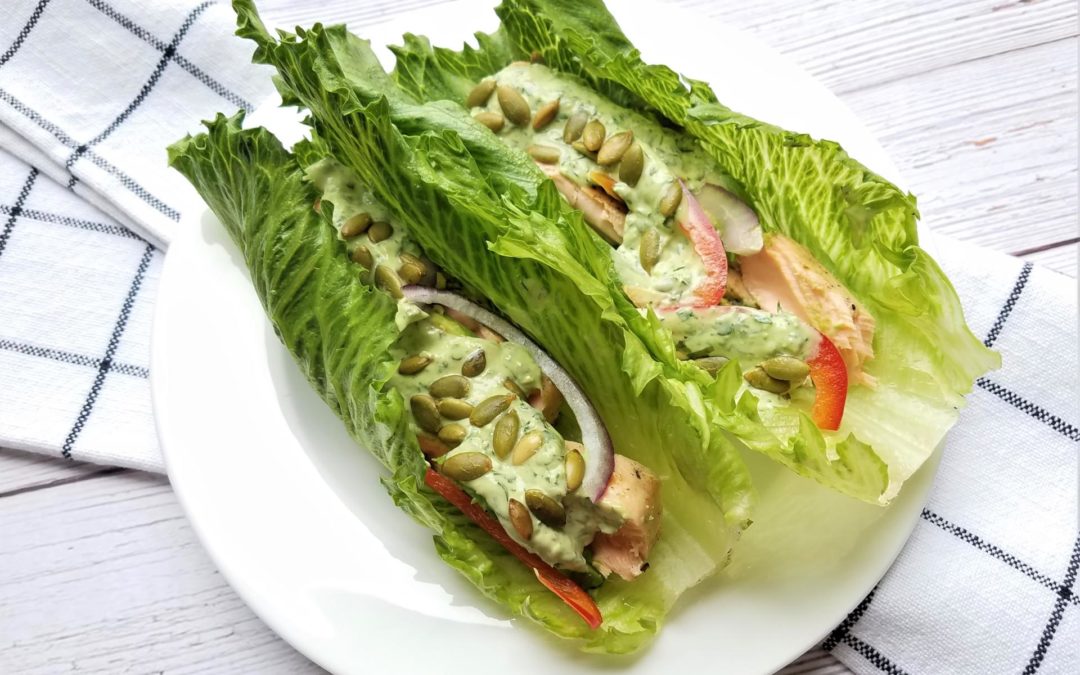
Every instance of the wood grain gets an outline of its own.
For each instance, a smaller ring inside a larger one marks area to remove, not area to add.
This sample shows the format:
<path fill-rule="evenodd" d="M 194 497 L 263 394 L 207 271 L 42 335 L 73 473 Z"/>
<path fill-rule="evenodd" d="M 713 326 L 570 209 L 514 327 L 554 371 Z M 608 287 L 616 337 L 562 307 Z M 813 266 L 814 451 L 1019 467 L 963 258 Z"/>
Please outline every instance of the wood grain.
<path fill-rule="evenodd" d="M 1026 259 L 1072 277 L 1076 277 L 1080 261 L 1080 245 L 1075 242 L 1065 244 L 1044 250 L 1031 252 L 1021 256 Z"/>
<path fill-rule="evenodd" d="M 0 498 L 0 673 L 36 674 L 149 672 L 186 673 L 309 673 L 322 672 L 268 629 L 222 579 L 194 536 L 165 478 L 131 471 L 124 475 L 106 476 Z"/>
<path fill-rule="evenodd" d="M 844 98 L 880 139 L 919 199 L 923 220 L 935 230 L 994 249 L 1013 253 L 1077 237 L 1077 80 L 1076 39 L 1051 43 L 946 67 L 913 79 L 908 78 L 865 89 Z"/>
<path fill-rule="evenodd" d="M 683 0 L 674 4 L 697 8 L 701 12 L 751 32 L 795 60 L 839 94 L 927 73 L 948 66 L 1073 37 L 1077 35 L 1076 4 L 1070 0 L 969 0 L 938 2 L 919 0 L 861 0 L 857 2 L 794 2 L 790 0 L 768 0 L 742 3 Z"/>
<path fill-rule="evenodd" d="M 40 455 L 0 448 L 0 498 L 26 491 L 45 488 L 55 485 L 79 480 L 106 472 L 116 473 L 118 469 L 77 462 L 60 460 Z"/>

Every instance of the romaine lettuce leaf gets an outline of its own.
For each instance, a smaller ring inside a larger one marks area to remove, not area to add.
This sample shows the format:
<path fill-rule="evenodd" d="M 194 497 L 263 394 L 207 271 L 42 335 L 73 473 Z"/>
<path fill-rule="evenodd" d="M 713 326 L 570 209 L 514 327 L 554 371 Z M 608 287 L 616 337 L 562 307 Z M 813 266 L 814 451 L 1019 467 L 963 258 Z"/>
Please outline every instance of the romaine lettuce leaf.
<path fill-rule="evenodd" d="M 486 595 L 561 636 L 580 639 L 585 649 L 624 653 L 641 647 L 658 629 L 678 595 L 724 564 L 736 537 L 749 520 L 751 493 L 748 474 L 730 437 L 714 421 L 700 384 L 672 377 L 626 320 L 646 321 L 612 291 L 615 281 L 604 246 L 528 160 L 507 149 L 453 105 L 420 105 L 394 86 L 367 45 L 339 27 L 316 27 L 276 41 L 264 30 L 251 2 L 238 1 L 239 33 L 257 41 L 256 59 L 277 66 L 282 97 L 311 111 L 312 140 L 296 148 L 301 161 L 284 153 L 262 132 L 240 132 L 237 122 L 215 121 L 209 134 L 177 144 L 172 158 L 239 238 L 254 279 L 274 318 L 279 284 L 288 291 L 291 325 L 278 329 L 306 370 L 322 374 L 312 382 L 346 421 L 363 444 L 402 448 L 375 453 L 400 461 L 387 483 L 397 503 L 436 531 L 439 555 L 471 579 Z M 607 424 L 617 450 L 655 470 L 663 479 L 664 519 L 649 571 L 633 582 L 610 579 L 595 593 L 605 624 L 594 633 L 534 581 L 526 567 L 507 559 L 484 534 L 447 513 L 447 506 L 419 486 L 420 455 L 413 439 L 403 439 L 403 407 L 395 394 L 378 393 L 387 376 L 384 363 L 364 382 L 355 361 L 339 360 L 334 341 L 323 342 L 322 330 L 332 324 L 343 340 L 356 331 L 392 335 L 392 319 L 382 316 L 346 331 L 334 323 L 359 303 L 326 291 L 330 277 L 368 298 L 372 293 L 355 279 L 334 233 L 310 213 L 311 190 L 298 182 L 303 163 L 330 154 L 356 172 L 434 261 L 536 338 L 583 386 Z M 304 205 L 284 212 L 288 223 L 273 209 L 283 198 Z M 279 248 L 293 252 L 288 259 L 264 258 Z M 265 204 L 261 194 L 285 195 Z M 372 412 L 367 401 L 381 401 Z"/>
<path fill-rule="evenodd" d="M 277 333 L 319 395 L 343 421 L 352 437 L 375 455 L 388 471 L 381 480 L 396 504 L 435 533 L 435 547 L 449 563 L 466 575 L 480 590 L 515 613 L 532 619 L 563 635 L 586 633 L 580 619 L 535 579 L 534 574 L 422 483 L 426 464 L 407 422 L 404 403 L 397 392 L 384 387 L 396 365 L 388 350 L 400 333 L 394 321 L 397 306 L 386 294 L 360 281 L 329 219 L 328 208 L 321 216 L 311 209 L 318 192 L 303 179 L 303 169 L 266 129 L 241 130 L 243 112 L 230 119 L 220 115 L 206 124 L 208 132 L 183 139 L 169 148 L 169 163 L 189 179 L 227 229 L 243 255 L 254 286 Z M 631 648 L 617 636 L 610 638 L 613 652 Z"/>
<path fill-rule="evenodd" d="M 683 78 L 666 66 L 645 64 L 600 0 L 504 0 L 497 10 L 503 25 L 494 35 L 478 35 L 479 47 L 455 51 L 430 47 L 424 39 L 408 36 L 396 50 L 395 80 L 414 95 L 462 101 L 472 84 L 513 61 L 539 55 L 548 66 L 584 81 L 611 100 L 680 127 L 700 144 L 731 178 L 731 187 L 752 205 L 766 230 L 783 232 L 809 248 L 869 309 L 877 321 L 876 356 L 866 370 L 880 382 L 878 388 L 852 387 L 842 428 L 836 432 L 820 432 L 803 412 L 781 405 L 758 405 L 748 392 L 731 399 L 731 385 L 717 388 L 709 401 L 722 412 L 725 426 L 749 446 L 826 485 L 867 501 L 887 502 L 936 447 L 955 419 L 974 378 L 1001 361 L 969 332 L 952 285 L 926 252 L 917 246 L 915 200 L 844 153 L 838 144 L 777 128 L 735 113 L 720 104 L 707 84 Z M 654 334 L 645 344 L 662 347 L 666 340 Z M 666 347 L 652 355 L 665 361 Z"/>

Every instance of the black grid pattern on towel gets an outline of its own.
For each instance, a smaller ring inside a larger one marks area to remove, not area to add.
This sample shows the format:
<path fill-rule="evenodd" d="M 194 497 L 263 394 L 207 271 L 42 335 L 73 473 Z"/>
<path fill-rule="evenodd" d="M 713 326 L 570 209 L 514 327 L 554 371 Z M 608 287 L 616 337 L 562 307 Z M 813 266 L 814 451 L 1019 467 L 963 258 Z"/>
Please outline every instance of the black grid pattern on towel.
<path fill-rule="evenodd" d="M 72 171 L 75 164 L 88 149 L 100 143 L 117 130 L 128 118 L 146 99 L 157 84 L 169 63 L 173 60 L 180 43 L 202 13 L 213 4 L 213 0 L 205 0 L 190 11 L 179 29 L 163 51 L 162 55 L 151 74 L 136 96 L 122 112 L 100 133 L 85 143 L 78 146 L 67 159 L 65 166 L 70 175 L 68 189 L 73 187 L 78 180 Z"/>
<path fill-rule="evenodd" d="M 134 100 L 99 134 L 85 143 L 81 143 L 42 114 L 0 87 L 0 100 L 54 137 L 72 152 L 65 163 L 69 174 L 68 188 L 73 188 L 78 179 L 73 170 L 76 163 L 84 157 L 116 180 L 126 189 L 158 212 L 175 221 L 179 220 L 180 212 L 164 200 L 151 192 L 128 174 L 95 152 L 92 147 L 116 131 L 151 92 L 169 63 L 175 63 L 209 89 L 231 103 L 247 111 L 253 110 L 252 104 L 220 83 L 179 53 L 179 44 L 200 15 L 218 0 L 207 0 L 194 8 L 188 15 L 170 42 L 166 43 L 102 0 L 85 0 L 88 4 L 129 31 L 134 36 L 162 53 L 161 58 Z M 0 68 L 12 59 L 31 35 L 46 10 L 49 0 L 40 0 L 24 24 L 13 43 L 0 54 Z"/>
<path fill-rule="evenodd" d="M 216 94 L 237 107 L 249 112 L 254 109 L 254 105 L 222 84 L 174 49 L 172 56 L 172 61 Z M 108 4 L 99 0 L 85 0 L 93 7 L 126 29 L 134 35 L 163 53 L 169 48 L 169 44 L 161 40 L 150 32 L 143 28 Z"/>
<path fill-rule="evenodd" d="M 1080 563 L 1080 535 L 1075 540 L 1065 577 L 1059 582 L 1019 558 L 960 525 L 952 523 L 930 510 L 924 508 L 921 519 L 956 537 L 982 553 L 997 559 L 1050 591 L 1054 599 L 1047 621 L 1040 636 L 1033 638 L 1032 656 L 1023 671 L 1024 675 L 1033 675 L 1039 670 L 1069 606 L 1080 605 L 1074 589 Z M 855 636 L 852 632 L 873 601 L 878 590 L 876 586 L 867 596 L 823 642 L 821 647 L 830 651 L 843 644 L 852 649 L 880 671 L 894 675 L 901 675 L 907 671 L 872 645 Z M 1029 401 L 1018 394 L 983 376 L 975 382 L 977 386 L 1049 427 L 1074 442 L 1080 442 L 1080 429 Z M 984 341 L 987 346 L 995 344 L 1003 332 L 1014 309 L 1021 300 L 1033 270 L 1032 263 L 1025 263 Z"/>
<path fill-rule="evenodd" d="M 0 349 L 38 358 L 43 358 L 70 364 L 101 369 L 104 359 L 51 348 L 43 347 L 2 338 L 0 338 Z M 149 369 L 143 366 L 113 361 L 109 367 L 109 371 L 146 380 L 149 376 Z"/>
<path fill-rule="evenodd" d="M 147 244 L 131 282 L 115 323 L 103 357 L 99 362 L 95 378 L 73 425 L 66 438 L 62 447 L 63 456 L 70 459 L 74 444 L 90 416 L 107 376 L 115 367 L 113 359 L 130 317 L 132 308 L 139 293 L 155 249 L 151 244 Z"/>

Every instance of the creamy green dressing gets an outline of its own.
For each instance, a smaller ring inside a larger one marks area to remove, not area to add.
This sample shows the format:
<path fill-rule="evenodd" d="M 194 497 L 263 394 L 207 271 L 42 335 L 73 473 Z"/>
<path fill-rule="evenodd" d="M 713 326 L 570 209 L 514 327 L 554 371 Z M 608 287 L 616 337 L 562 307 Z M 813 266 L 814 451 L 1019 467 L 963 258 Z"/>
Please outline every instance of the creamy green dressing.
<path fill-rule="evenodd" d="M 468 430 L 464 441 L 439 461 L 463 452 L 481 452 L 492 458 L 493 470 L 463 485 L 482 500 L 514 540 L 553 565 L 569 570 L 587 571 L 583 551 L 598 531 L 614 532 L 622 522 L 620 514 L 597 506 L 583 496 L 567 494 L 564 440 L 538 410 L 518 398 L 511 406 L 521 420 L 520 436 L 538 429 L 543 435 L 543 444 L 529 460 L 517 466 L 494 455 L 491 443 L 495 422 L 477 429 L 467 419 L 456 421 Z M 460 374 L 463 360 L 478 349 L 484 350 L 487 364 L 482 374 L 470 379 L 470 392 L 464 399 L 473 406 L 492 396 L 510 393 L 504 383 L 509 379 L 526 393 L 540 389 L 542 374 L 534 359 L 522 346 L 511 342 L 499 343 L 478 337 L 457 334 L 437 327 L 436 318 L 405 298 L 399 300 L 396 321 L 403 331 L 391 351 L 396 360 L 419 354 L 430 356 L 433 362 L 416 375 L 394 374 L 388 383 L 407 401 L 415 394 L 427 393 L 431 383 L 444 375 Z M 393 224 L 388 210 L 376 201 L 351 170 L 329 157 L 308 168 L 306 176 L 322 193 L 322 202 L 333 204 L 333 223 L 338 229 L 355 214 L 368 213 L 374 221 L 391 221 L 393 235 L 374 244 L 366 234 L 344 240 L 350 253 L 360 246 L 367 246 L 373 257 L 372 269 L 383 263 L 397 270 L 402 252 L 420 256 L 420 248 L 408 238 L 405 228 Z M 525 504 L 524 492 L 536 488 L 563 504 L 566 511 L 566 526 L 554 529 L 533 518 L 533 534 L 529 540 L 522 540 L 509 521 L 508 506 L 511 497 Z M 421 431 L 409 414 L 411 427 L 416 434 Z M 370 280 L 370 272 L 361 272 Z"/>
<path fill-rule="evenodd" d="M 592 185 L 588 173 L 601 171 L 618 180 L 618 166 L 602 167 L 563 142 L 563 129 L 569 116 L 579 109 L 602 122 L 609 135 L 630 129 L 645 155 L 644 170 L 635 187 L 618 181 L 614 189 L 628 207 L 622 244 L 614 250 L 614 262 L 622 284 L 647 289 L 655 293 L 658 304 L 680 304 L 705 275 L 705 269 L 687 237 L 673 221 L 660 213 L 658 206 L 665 189 L 681 177 L 693 191 L 706 182 L 723 183 L 715 163 L 693 143 L 642 115 L 607 101 L 586 86 L 539 64 L 514 63 L 492 76 L 495 81 L 515 88 L 522 94 L 533 112 L 546 103 L 559 98 L 561 107 L 555 119 L 540 131 L 506 124 L 497 136 L 507 143 L 523 150 L 532 144 L 551 146 L 560 150 L 559 170 L 578 185 Z M 639 261 L 639 247 L 642 234 L 651 228 L 659 231 L 661 246 L 660 258 L 649 274 Z M 484 110 L 500 112 L 497 96 L 493 94 L 485 105 L 473 109 L 474 113 Z"/>
<path fill-rule="evenodd" d="M 493 469 L 481 477 L 463 484 L 487 504 L 511 537 L 549 562 L 564 569 L 586 571 L 583 548 L 591 542 L 597 531 L 613 532 L 622 521 L 616 513 L 598 507 L 582 496 L 567 494 L 565 464 L 566 448 L 562 437 L 545 421 L 541 412 L 518 398 L 512 405 L 520 420 L 520 436 L 538 430 L 544 441 L 536 454 L 519 466 L 512 465 L 509 457 L 501 459 L 491 450 L 495 422 L 476 428 L 465 419 L 457 422 L 467 429 L 465 440 L 439 461 L 464 452 L 480 452 L 491 458 Z M 432 357 L 432 363 L 415 375 L 395 374 L 388 383 L 407 400 L 413 395 L 427 393 L 431 383 L 445 375 L 459 374 L 465 358 L 482 348 L 488 364 L 482 374 L 470 379 L 471 389 L 464 399 L 473 406 L 492 396 L 511 393 L 504 383 L 509 378 L 527 393 L 540 387 L 541 371 L 523 346 L 510 342 L 498 343 L 481 338 L 449 334 L 426 320 L 407 327 L 393 348 L 393 355 L 398 358 L 419 354 Z M 554 529 L 534 518 L 532 538 L 523 541 L 510 523 L 508 510 L 509 498 L 524 503 L 527 489 L 538 489 L 564 505 L 567 517 L 566 526 Z"/>
<path fill-rule="evenodd" d="M 357 214 L 366 213 L 371 216 L 373 222 L 390 222 L 390 212 L 379 203 L 353 172 L 332 158 L 326 158 L 307 168 L 306 176 L 322 194 L 322 202 L 333 204 L 332 222 L 339 231 L 347 220 Z M 380 265 L 386 265 L 395 270 L 399 269 L 401 253 L 421 256 L 420 248 L 408 238 L 404 228 L 391 223 L 393 230 L 390 237 L 377 243 L 371 241 L 367 234 L 343 239 L 350 255 L 361 246 L 367 247 L 373 258 L 372 271 Z M 398 301 L 398 312 L 395 319 L 399 329 L 422 318 L 424 313 L 413 303 L 403 298 Z M 365 281 L 371 281 L 372 272 L 357 265 Z"/>
<path fill-rule="evenodd" d="M 720 307 L 701 310 L 686 308 L 658 313 L 661 322 L 673 335 L 677 348 L 687 353 L 690 357 L 721 356 L 737 360 L 744 371 L 753 368 L 766 359 L 782 354 L 805 360 L 816 351 L 819 336 L 794 314 L 782 311 L 771 313 L 756 309 L 740 307 Z"/>

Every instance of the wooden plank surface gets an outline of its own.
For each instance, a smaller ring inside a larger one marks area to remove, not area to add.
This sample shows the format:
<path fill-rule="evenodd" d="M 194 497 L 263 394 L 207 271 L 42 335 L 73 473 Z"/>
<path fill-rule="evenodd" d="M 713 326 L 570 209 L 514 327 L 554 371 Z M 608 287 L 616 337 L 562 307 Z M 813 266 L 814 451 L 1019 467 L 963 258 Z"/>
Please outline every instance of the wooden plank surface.
<path fill-rule="evenodd" d="M 273 634 L 226 584 L 194 536 L 165 478 L 136 471 L 120 475 L 87 476 L 80 481 L 3 497 L 0 506 L 0 673 L 21 674 L 156 672 L 171 673 L 305 673 L 322 671 Z"/>
<path fill-rule="evenodd" d="M 0 498 L 27 491 L 34 490 L 76 481 L 105 472 L 117 473 L 119 469 L 76 462 L 59 460 L 54 458 L 12 450 L 0 449 Z"/>
<path fill-rule="evenodd" d="M 674 0 L 675 4 L 745 29 L 787 54 L 837 92 L 881 140 L 920 199 L 924 220 L 933 228 L 1076 276 L 1080 248 L 1077 243 L 1077 13 L 1073 1 L 975 0 L 929 3 L 916 0 L 847 2 L 772 0 L 750 3 Z M 322 672 L 273 634 L 227 586 L 195 538 L 164 478 L 0 450 L 0 673 L 126 672 L 305 673 Z M 268 0 L 260 3 L 269 18 L 280 25 L 345 20 L 358 29 L 440 0 L 365 3 L 352 0 Z M 814 650 L 783 673 L 846 673 L 829 654 Z"/>

